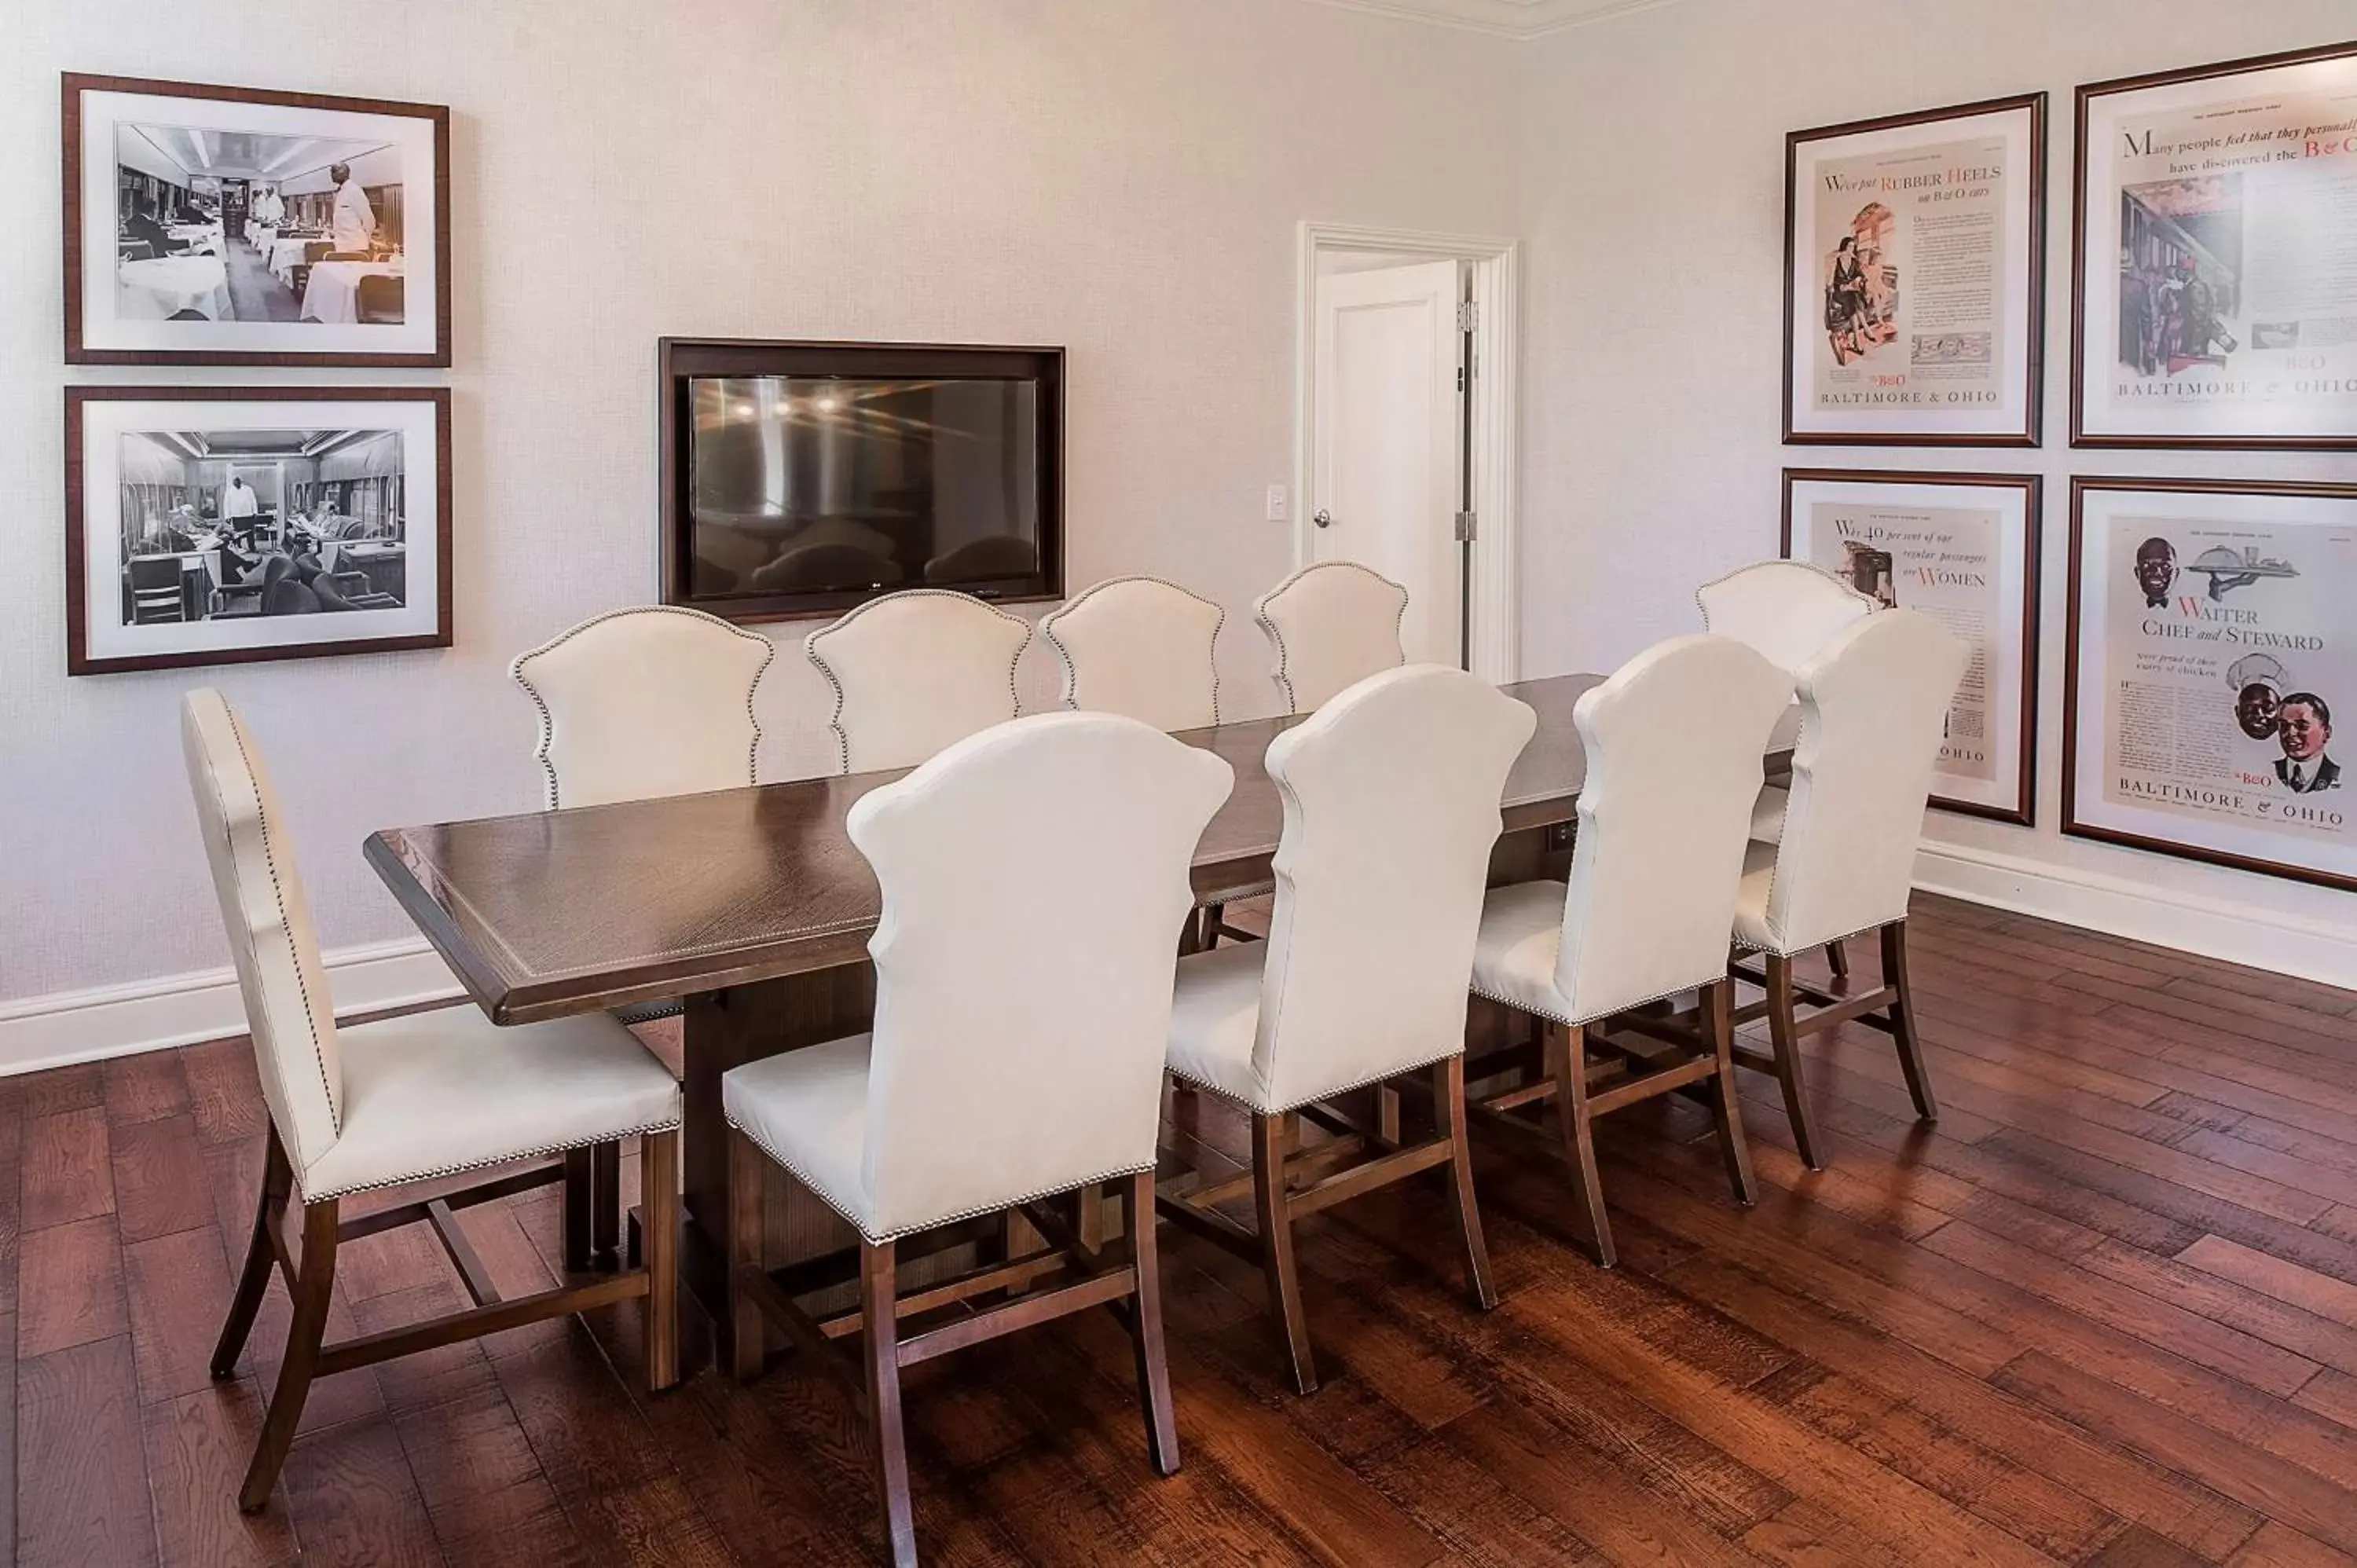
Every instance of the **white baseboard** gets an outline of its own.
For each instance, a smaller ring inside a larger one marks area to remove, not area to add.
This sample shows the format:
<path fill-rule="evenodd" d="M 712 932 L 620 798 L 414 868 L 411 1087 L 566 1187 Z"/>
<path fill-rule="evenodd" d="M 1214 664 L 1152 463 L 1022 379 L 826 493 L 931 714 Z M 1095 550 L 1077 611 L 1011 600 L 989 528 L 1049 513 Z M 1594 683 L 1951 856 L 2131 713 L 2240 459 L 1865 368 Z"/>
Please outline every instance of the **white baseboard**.
<path fill-rule="evenodd" d="M 2349 989 L 2357 989 L 2357 922 L 2331 922 L 2286 915 L 2242 904 L 1960 845 L 1926 843 L 1919 850 L 1915 885 L 1923 890 L 2070 925 Z"/>
<path fill-rule="evenodd" d="M 0 1077 L 242 1035 L 248 1027 L 234 971 L 227 968 L 0 1003 Z M 341 949 L 323 955 L 339 1017 L 455 998 L 463 993 L 453 972 L 422 939 L 412 939 Z"/>

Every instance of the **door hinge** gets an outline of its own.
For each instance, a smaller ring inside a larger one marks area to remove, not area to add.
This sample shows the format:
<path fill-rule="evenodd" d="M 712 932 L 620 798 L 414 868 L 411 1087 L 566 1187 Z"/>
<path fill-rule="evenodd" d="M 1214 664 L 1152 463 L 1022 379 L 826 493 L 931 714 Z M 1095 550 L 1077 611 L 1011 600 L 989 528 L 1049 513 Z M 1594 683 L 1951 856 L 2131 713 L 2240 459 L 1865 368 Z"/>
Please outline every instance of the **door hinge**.
<path fill-rule="evenodd" d="M 1479 329 L 1479 302 L 1468 301 L 1459 303 L 1457 318 L 1458 329 L 1461 332 L 1469 333 Z"/>
<path fill-rule="evenodd" d="M 1470 510 L 1455 513 L 1455 537 L 1458 542 L 1473 542 L 1478 537 L 1478 514 Z"/>

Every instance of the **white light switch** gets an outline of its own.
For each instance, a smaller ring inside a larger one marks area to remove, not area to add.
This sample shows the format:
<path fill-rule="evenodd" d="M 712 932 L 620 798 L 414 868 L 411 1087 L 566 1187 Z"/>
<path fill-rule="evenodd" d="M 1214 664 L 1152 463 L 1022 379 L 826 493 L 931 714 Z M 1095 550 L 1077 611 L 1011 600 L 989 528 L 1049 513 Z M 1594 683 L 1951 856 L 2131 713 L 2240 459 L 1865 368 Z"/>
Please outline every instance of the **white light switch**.
<path fill-rule="evenodd" d="M 1265 514 L 1266 521 L 1282 522 L 1288 519 L 1288 495 L 1286 487 L 1280 485 L 1269 486 L 1266 492 Z"/>

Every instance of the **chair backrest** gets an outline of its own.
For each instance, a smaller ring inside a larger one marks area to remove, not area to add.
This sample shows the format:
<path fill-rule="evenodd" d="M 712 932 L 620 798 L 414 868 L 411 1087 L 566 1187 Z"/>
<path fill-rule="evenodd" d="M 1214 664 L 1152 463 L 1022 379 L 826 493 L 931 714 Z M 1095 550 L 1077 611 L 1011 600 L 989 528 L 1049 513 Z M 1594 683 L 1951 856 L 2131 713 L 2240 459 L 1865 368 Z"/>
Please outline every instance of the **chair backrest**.
<path fill-rule="evenodd" d="M 129 562 L 130 580 L 135 590 L 149 591 L 167 589 L 176 593 L 180 589 L 186 568 L 178 555 L 133 556 Z"/>
<path fill-rule="evenodd" d="M 533 702 L 541 716 L 536 757 L 543 768 L 550 810 L 753 785 L 760 735 L 753 706 L 755 690 L 775 653 L 770 639 L 699 611 L 679 607 L 639 607 L 594 617 L 515 659 L 510 672 Z"/>
<path fill-rule="evenodd" d="M 398 275 L 371 274 L 360 279 L 356 292 L 355 313 L 364 320 L 373 317 L 383 317 L 398 321 L 405 310 L 405 279 Z"/>
<path fill-rule="evenodd" d="M 805 639 L 805 651 L 834 690 L 836 706 L 831 722 L 845 774 L 914 767 L 957 740 L 1017 714 L 1017 664 L 1033 632 L 1028 622 L 974 597 L 946 590 L 920 588 L 886 595 L 867 602 Z"/>
<path fill-rule="evenodd" d="M 1055 713 L 1005 723 L 953 744 L 909 776 L 867 793 L 849 812 L 847 832 L 876 870 L 883 911 L 870 945 L 877 983 L 863 1176 L 881 1231 L 888 1235 L 1153 1165 L 1178 936 L 1192 902 L 1188 869 L 1201 832 L 1232 788 L 1232 770 L 1219 758 L 1119 715 Z"/>
<path fill-rule="evenodd" d="M 1336 694 L 1372 673 L 1402 665 L 1406 660 L 1400 632 L 1409 596 L 1404 586 L 1357 563 L 1338 561 L 1303 566 L 1255 602 L 1255 617 L 1275 656 L 1275 678 L 1290 713 L 1312 712 Z"/>
<path fill-rule="evenodd" d="M 1927 615 L 1901 608 L 1883 611 L 1847 630 L 1801 670 L 1798 682 L 1802 722 L 1766 915 L 1766 929 L 1784 951 L 1794 951 L 1905 917 L 1924 811 L 1952 699 L 1969 660 L 1968 645 Z"/>
<path fill-rule="evenodd" d="M 210 872 L 233 959 L 267 1107 L 298 1176 L 336 1143 L 341 1122 L 341 1065 L 332 1004 L 314 924 L 278 802 L 262 757 L 218 691 L 201 687 L 184 697 L 181 727 L 184 756 Z"/>
<path fill-rule="evenodd" d="M 1757 563 L 1702 586 L 1695 595 L 1708 633 L 1745 643 L 1787 671 L 1793 672 L 1849 626 L 1876 611 L 1877 602 L 1815 565 L 1798 561 L 1778 560 Z"/>
<path fill-rule="evenodd" d="M 1219 723 L 1216 638 L 1225 618 L 1222 607 L 1159 578 L 1128 575 L 1097 583 L 1043 620 L 1040 629 L 1061 666 L 1063 703 L 1072 709 L 1122 714 L 1167 731 L 1207 726 Z"/>
<path fill-rule="evenodd" d="M 1506 776 L 1537 723 L 1532 709 L 1470 674 L 1433 664 L 1380 672 L 1351 687 L 1269 746 L 1265 766 L 1283 800 L 1284 816 L 1254 1059 L 1255 1076 L 1281 1105 L 1297 1103 L 1448 1056 L 1462 1047 L 1472 958 Z"/>
<path fill-rule="evenodd" d="M 1728 638 L 1696 635 L 1670 639 L 1642 652 L 1578 700 L 1573 714 L 1587 759 L 1555 980 L 1576 1022 L 1587 1021 L 1724 976 L 1753 805 L 1762 784 L 1766 745 L 1791 700 L 1792 679 L 1754 650 Z"/>

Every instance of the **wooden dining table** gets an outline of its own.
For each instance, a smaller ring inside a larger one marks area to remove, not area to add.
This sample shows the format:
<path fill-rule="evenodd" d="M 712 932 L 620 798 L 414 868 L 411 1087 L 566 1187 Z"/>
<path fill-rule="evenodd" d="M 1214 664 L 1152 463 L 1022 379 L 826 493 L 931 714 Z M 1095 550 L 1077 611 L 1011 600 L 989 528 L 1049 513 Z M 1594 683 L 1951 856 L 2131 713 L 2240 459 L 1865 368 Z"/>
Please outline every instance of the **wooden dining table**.
<path fill-rule="evenodd" d="M 881 912 L 878 884 L 845 828 L 851 804 L 901 771 L 784 782 L 736 789 L 379 832 L 366 842 L 365 855 L 490 1020 L 506 1026 L 671 998 L 683 1001 L 684 1198 L 682 1257 L 687 1283 L 717 1320 L 725 1320 L 728 1157 L 720 1078 L 741 1063 L 869 1029 L 875 982 L 866 946 Z M 1503 686 L 1537 713 L 1536 731 L 1512 769 L 1501 801 L 1504 832 L 1493 855 L 1492 882 L 1563 873 L 1587 766 L 1572 713 L 1578 696 L 1604 677 L 1577 673 Z M 1190 872 L 1200 905 L 1222 905 L 1269 891 L 1284 808 L 1263 762 L 1269 743 L 1298 717 L 1235 721 L 1177 736 L 1223 757 L 1235 770 L 1234 790 L 1201 836 Z M 855 1233 L 773 1168 L 764 1257 L 791 1288 L 817 1289 L 845 1278 Z M 1791 746 L 1792 717 L 1770 742 L 1770 756 Z M 1007 889 L 1007 918 L 1022 918 L 1022 889 Z"/>

